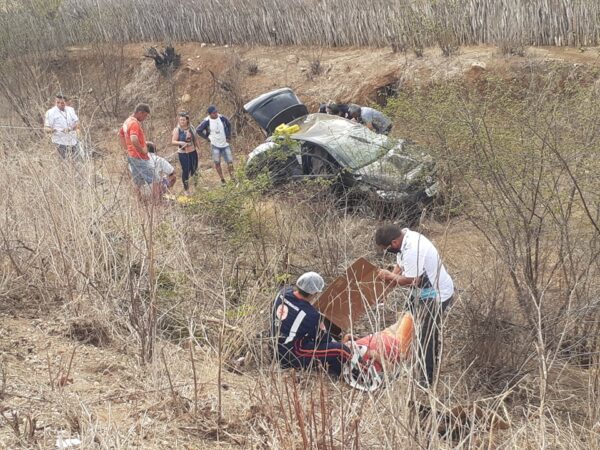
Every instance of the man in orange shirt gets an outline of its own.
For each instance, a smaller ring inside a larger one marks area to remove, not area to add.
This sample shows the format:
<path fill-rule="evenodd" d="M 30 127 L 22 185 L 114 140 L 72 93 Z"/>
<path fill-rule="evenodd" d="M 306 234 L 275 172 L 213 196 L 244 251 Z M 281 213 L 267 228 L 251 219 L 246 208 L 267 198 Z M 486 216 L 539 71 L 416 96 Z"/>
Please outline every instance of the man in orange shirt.
<path fill-rule="evenodd" d="M 132 115 L 124 123 L 119 132 L 120 141 L 123 148 L 127 153 L 129 167 L 135 184 L 139 187 L 147 185 L 151 186 L 154 180 L 154 165 L 148 154 L 148 151 L 144 134 L 141 124 L 150 114 L 150 109 L 148 105 L 143 103 L 137 105 Z"/>

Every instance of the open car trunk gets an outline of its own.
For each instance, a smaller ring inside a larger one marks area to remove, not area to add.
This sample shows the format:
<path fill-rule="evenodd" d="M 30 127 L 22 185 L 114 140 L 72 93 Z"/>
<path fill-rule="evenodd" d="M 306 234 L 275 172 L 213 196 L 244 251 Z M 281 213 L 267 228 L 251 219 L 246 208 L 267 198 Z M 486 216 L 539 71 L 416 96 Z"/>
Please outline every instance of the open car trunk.
<path fill-rule="evenodd" d="M 250 114 L 266 133 L 270 136 L 279 125 L 288 123 L 296 119 L 308 115 L 308 108 L 302 103 L 290 88 L 282 88 L 262 95 L 252 100 L 244 105 L 244 110 Z"/>

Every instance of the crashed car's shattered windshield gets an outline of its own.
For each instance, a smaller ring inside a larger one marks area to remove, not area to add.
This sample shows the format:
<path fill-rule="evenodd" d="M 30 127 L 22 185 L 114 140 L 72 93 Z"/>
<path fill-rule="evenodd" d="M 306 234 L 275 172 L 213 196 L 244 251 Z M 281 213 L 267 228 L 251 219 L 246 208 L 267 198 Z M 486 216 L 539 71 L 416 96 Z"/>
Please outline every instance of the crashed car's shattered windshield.
<path fill-rule="evenodd" d="M 394 151 L 388 152 L 385 156 L 366 166 L 360 172 L 365 174 L 395 177 L 405 177 L 412 178 L 412 171 L 419 170 L 421 165 L 424 160 L 423 155 L 419 148 L 400 140 L 394 148 Z"/>
<path fill-rule="evenodd" d="M 301 130 L 293 135 L 293 139 L 311 142 L 322 146 L 328 149 L 334 158 L 347 167 L 356 170 L 375 162 L 390 151 L 396 143 L 386 136 L 376 134 L 360 124 L 334 116 L 321 114 L 311 114 L 288 125 L 296 124 L 300 126 Z"/>

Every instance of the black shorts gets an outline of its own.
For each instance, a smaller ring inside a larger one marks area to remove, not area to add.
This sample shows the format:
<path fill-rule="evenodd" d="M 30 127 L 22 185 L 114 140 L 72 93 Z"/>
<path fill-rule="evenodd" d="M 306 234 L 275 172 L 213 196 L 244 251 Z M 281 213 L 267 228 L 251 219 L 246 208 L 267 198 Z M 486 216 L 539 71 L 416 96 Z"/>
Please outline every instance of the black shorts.
<path fill-rule="evenodd" d="M 79 144 L 71 146 L 65 145 L 61 145 L 57 144 L 57 149 L 62 159 L 75 159 L 81 157 L 80 151 Z"/>

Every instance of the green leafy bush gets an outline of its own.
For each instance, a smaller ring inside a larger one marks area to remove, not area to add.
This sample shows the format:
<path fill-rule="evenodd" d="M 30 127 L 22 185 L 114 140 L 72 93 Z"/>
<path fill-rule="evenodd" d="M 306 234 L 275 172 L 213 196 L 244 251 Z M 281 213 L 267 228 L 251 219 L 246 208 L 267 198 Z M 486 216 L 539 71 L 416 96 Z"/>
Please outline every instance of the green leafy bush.
<path fill-rule="evenodd" d="M 192 204 L 187 208 L 191 213 L 200 215 L 204 220 L 226 232 L 226 236 L 234 242 L 243 242 L 256 236 L 265 229 L 256 210 L 260 208 L 261 198 L 270 184 L 269 178 L 264 175 L 260 175 L 253 179 L 248 179 L 241 168 L 236 175 L 236 180 L 211 190 L 198 190 L 192 199 Z"/>

